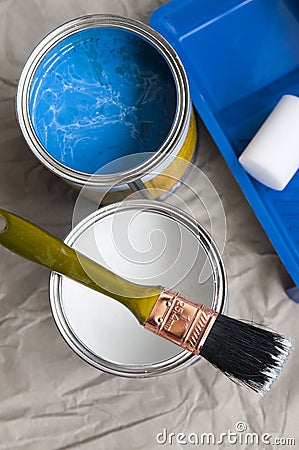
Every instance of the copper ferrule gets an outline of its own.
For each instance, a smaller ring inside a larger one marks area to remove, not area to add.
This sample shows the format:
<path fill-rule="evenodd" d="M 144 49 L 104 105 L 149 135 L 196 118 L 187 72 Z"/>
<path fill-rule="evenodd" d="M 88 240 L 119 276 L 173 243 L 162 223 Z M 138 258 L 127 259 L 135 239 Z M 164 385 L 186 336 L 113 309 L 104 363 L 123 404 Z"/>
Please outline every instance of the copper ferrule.
<path fill-rule="evenodd" d="M 194 302 L 176 292 L 170 290 L 164 289 L 161 293 L 152 310 L 145 324 L 145 328 L 167 339 L 198 356 L 212 327 L 219 313 L 204 305 Z"/>

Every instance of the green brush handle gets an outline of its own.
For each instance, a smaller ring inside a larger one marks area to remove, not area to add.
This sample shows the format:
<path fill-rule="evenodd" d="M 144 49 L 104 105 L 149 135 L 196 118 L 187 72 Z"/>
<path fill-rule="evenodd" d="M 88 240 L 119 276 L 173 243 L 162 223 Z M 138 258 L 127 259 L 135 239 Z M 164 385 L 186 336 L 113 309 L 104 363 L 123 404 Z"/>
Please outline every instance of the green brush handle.
<path fill-rule="evenodd" d="M 66 245 L 60 240 L 41 228 L 18 216 L 0 208 L 0 218 L 2 218 L 2 226 L 0 230 L 0 243 L 7 248 L 17 254 L 32 261 L 70 278 L 86 286 L 113 298 L 128 307 L 142 325 L 145 323 L 151 311 L 163 288 L 160 286 L 142 286 L 128 281 L 118 276 L 77 251 Z M 116 295 L 115 291 L 122 293 Z"/>

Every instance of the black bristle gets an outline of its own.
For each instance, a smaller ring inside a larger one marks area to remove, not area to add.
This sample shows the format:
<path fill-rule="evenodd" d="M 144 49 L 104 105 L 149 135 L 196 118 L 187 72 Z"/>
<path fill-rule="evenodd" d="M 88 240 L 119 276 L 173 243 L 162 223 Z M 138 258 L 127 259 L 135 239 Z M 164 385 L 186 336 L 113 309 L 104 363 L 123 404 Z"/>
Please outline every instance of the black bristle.
<path fill-rule="evenodd" d="M 285 337 L 266 329 L 219 314 L 207 338 L 201 351 L 201 355 L 212 364 L 219 369 L 235 382 L 243 384 L 260 393 L 269 390 L 273 382 L 279 374 L 289 354 L 291 348 L 291 344 Z"/>

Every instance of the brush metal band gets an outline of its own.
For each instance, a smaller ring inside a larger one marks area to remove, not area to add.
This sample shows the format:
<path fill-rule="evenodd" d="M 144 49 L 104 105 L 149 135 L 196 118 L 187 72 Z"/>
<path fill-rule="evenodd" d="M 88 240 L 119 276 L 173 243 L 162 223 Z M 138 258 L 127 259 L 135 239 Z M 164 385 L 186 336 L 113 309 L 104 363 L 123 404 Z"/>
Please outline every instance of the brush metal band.
<path fill-rule="evenodd" d="M 145 324 L 145 328 L 167 339 L 198 356 L 212 327 L 219 313 L 204 305 L 194 302 L 174 291 L 164 289 L 155 304 Z"/>

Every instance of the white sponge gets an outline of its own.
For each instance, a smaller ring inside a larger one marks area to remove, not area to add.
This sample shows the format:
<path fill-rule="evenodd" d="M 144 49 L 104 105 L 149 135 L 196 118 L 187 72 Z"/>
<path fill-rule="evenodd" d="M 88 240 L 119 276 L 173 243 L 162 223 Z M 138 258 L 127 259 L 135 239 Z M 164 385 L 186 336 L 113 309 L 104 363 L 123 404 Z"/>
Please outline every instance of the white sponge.
<path fill-rule="evenodd" d="M 248 173 L 262 183 L 271 188 L 277 190 L 283 190 L 288 183 L 299 168 L 299 97 L 291 95 L 284 95 L 252 140 L 241 155 L 239 161 Z"/>

